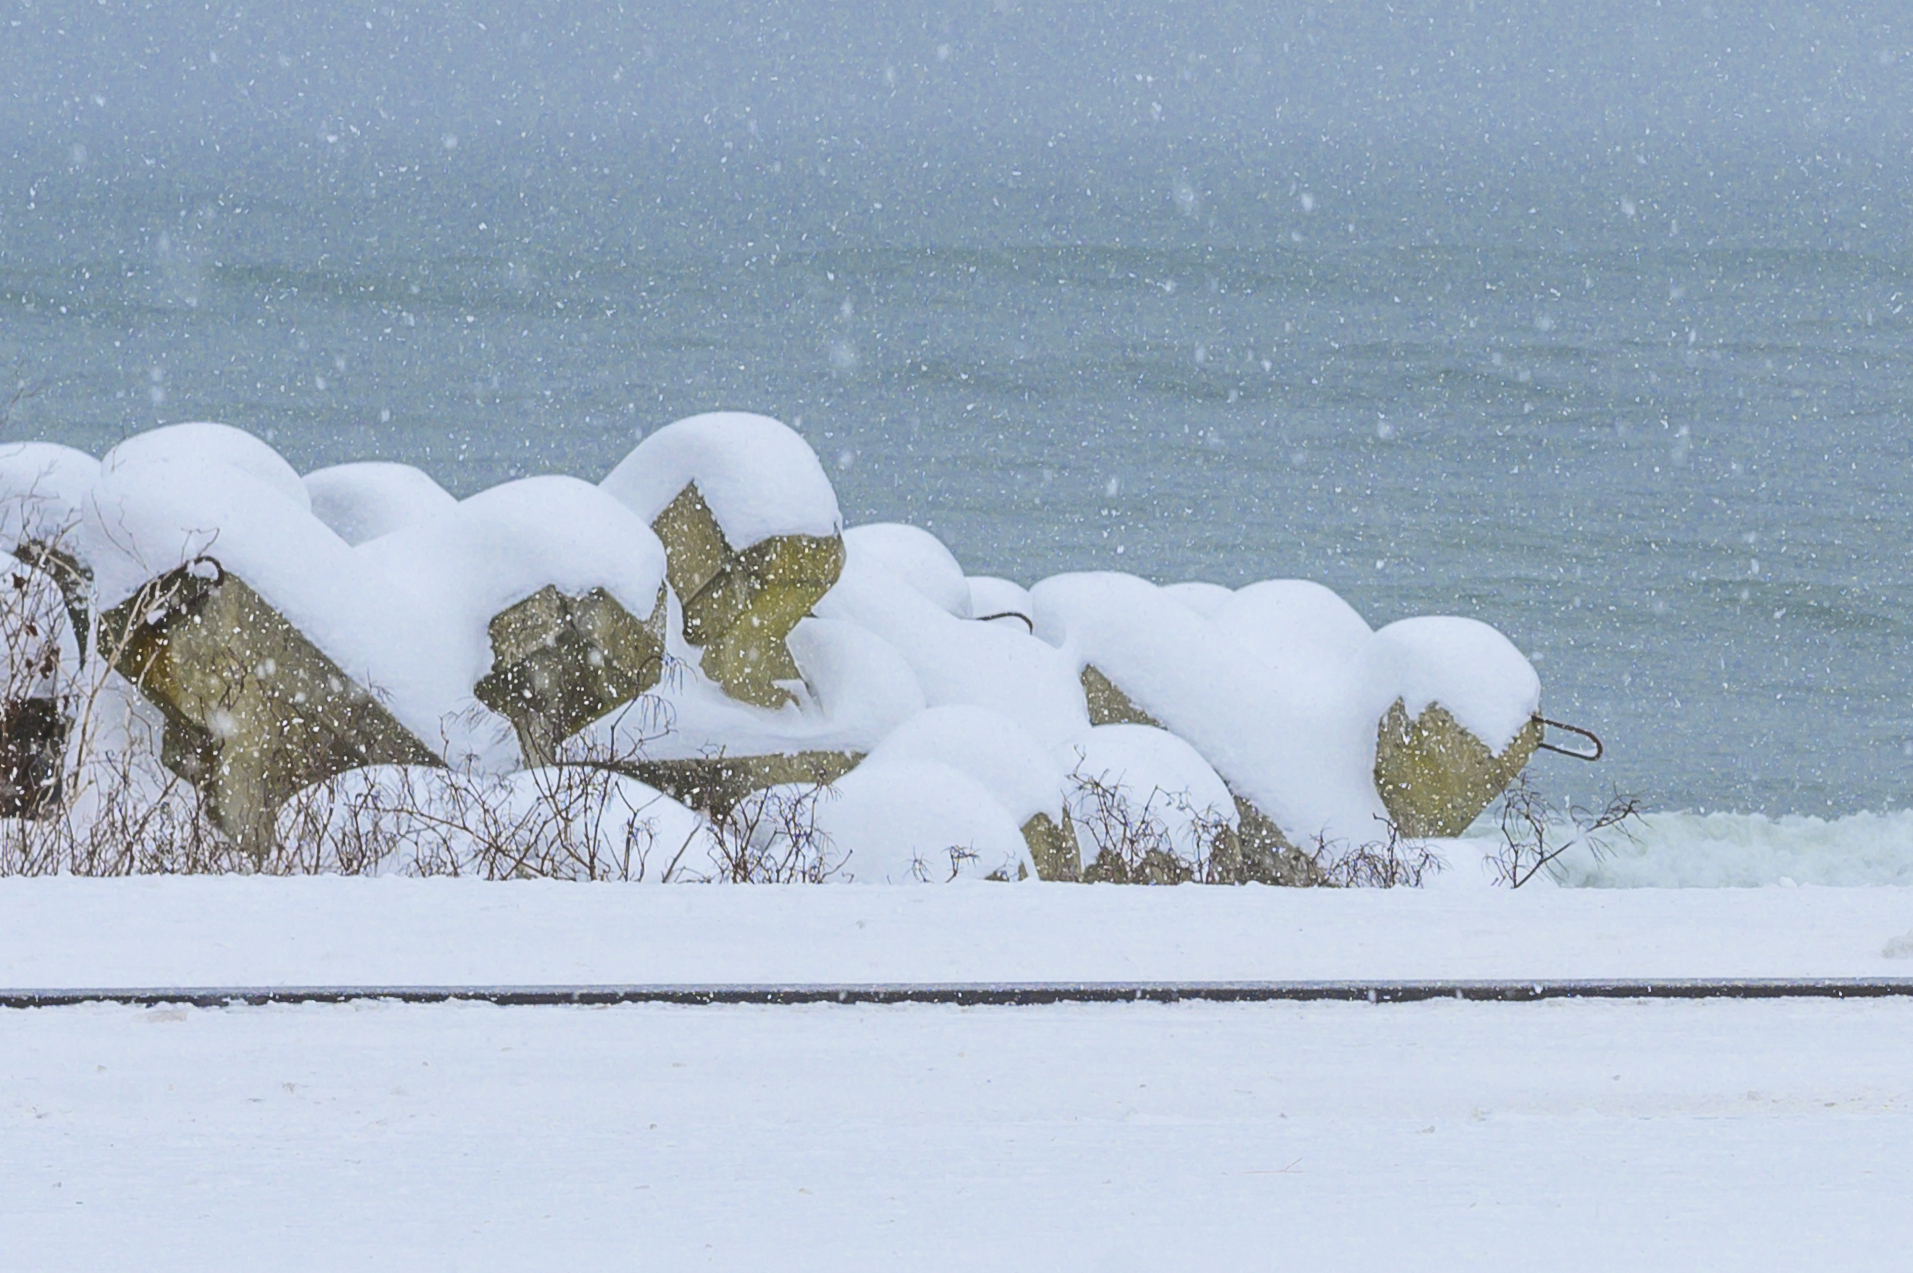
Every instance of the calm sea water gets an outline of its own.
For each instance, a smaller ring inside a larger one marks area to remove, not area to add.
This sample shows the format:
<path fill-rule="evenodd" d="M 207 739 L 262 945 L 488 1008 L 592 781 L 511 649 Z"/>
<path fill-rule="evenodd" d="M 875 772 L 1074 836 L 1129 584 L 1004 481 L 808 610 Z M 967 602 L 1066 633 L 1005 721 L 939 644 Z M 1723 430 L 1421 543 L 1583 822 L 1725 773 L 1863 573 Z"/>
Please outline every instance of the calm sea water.
<path fill-rule="evenodd" d="M 908 520 L 934 529 L 971 571 L 1032 580 L 1066 569 L 1126 569 L 1160 581 L 1310 577 L 1334 586 L 1375 625 L 1424 612 L 1470 615 L 1498 626 L 1535 659 L 1548 714 L 1598 729 L 1611 751 L 1599 768 L 1547 759 L 1546 779 L 1580 791 L 1608 779 L 1664 808 L 1836 814 L 1904 805 L 1913 767 L 1906 546 L 1913 505 L 1913 261 L 1891 245 L 1710 246 L 1674 232 L 1580 248 L 1558 236 L 1516 234 L 1455 248 L 1446 234 L 1331 233 L 1318 221 L 1254 244 L 1056 245 L 887 248 L 739 221 L 703 242 L 694 224 L 650 236 L 596 186 L 572 192 L 611 233 L 539 232 L 560 210 L 481 193 L 422 233 L 399 186 L 330 221 L 289 195 L 143 194 L 78 181 L 23 190 L 0 220 L 0 353 L 37 392 L 16 404 L 5 436 L 50 438 L 95 450 L 162 421 L 215 418 L 261 432 L 301 468 L 366 457 L 413 462 L 460 494 L 530 472 L 601 476 L 645 431 L 701 409 L 755 409 L 796 425 L 824 458 L 851 521 Z"/>

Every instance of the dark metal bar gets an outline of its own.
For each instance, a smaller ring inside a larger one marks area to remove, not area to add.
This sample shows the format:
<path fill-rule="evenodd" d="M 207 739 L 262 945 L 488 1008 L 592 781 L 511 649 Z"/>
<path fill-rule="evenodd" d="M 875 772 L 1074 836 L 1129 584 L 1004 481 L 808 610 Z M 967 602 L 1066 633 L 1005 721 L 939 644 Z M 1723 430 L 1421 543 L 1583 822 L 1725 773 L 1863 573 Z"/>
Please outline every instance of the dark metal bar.
<path fill-rule="evenodd" d="M 409 1004 L 480 1002 L 503 1006 L 594 1006 L 653 1003 L 689 1005 L 934 1004 L 965 1006 L 1035 1006 L 1064 1003 L 1332 1001 L 1398 1003 L 1449 999 L 1474 1002 L 1527 1002 L 1564 998 L 1627 999 L 1741 999 L 1913 997 L 1913 977 L 1899 978 L 1459 980 L 1401 981 L 1097 982 L 1027 982 L 1007 983 L 486 986 L 373 986 L 185 987 L 0 990 L 0 1008 L 46 1008 L 98 1003 L 143 1006 L 177 1005 L 215 1007 L 379 1001 Z"/>
<path fill-rule="evenodd" d="M 1592 730 L 1536 716 L 1542 725 L 1577 735 L 1591 741 L 1594 749 L 1591 753 L 1563 747 L 1544 741 L 1537 743 L 1537 748 L 1588 762 L 1596 762 L 1603 758 L 1605 748 L 1601 740 Z"/>

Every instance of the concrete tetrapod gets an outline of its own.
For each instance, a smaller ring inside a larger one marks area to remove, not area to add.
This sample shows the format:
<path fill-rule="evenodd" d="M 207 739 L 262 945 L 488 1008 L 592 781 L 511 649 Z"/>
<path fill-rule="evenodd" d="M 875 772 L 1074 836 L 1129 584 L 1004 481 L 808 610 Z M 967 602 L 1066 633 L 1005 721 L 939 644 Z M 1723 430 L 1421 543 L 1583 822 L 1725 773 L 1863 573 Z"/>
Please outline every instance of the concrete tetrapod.
<path fill-rule="evenodd" d="M 1238 817 L 1238 828 L 1219 838 L 1209 869 L 1216 883 L 1255 883 L 1296 887 L 1320 885 L 1324 876 L 1314 859 L 1289 841 L 1275 822 L 1252 803 L 1238 794 L 1234 796 Z M 1080 675 L 1092 725 L 1133 724 L 1164 728 L 1093 664 L 1086 664 Z M 1177 882 L 1171 879 L 1151 879 L 1143 882 Z M 1086 869 L 1094 871 L 1098 864 L 1085 864 Z M 1112 876 L 1098 876 L 1122 883 Z"/>
<path fill-rule="evenodd" d="M 641 622 L 601 587 L 574 598 L 549 585 L 494 617 L 487 626 L 495 663 L 473 689 L 478 700 L 512 721 L 527 767 L 551 764 L 563 739 L 655 686 L 662 676 L 667 605 L 662 585 L 652 613 Z"/>
<path fill-rule="evenodd" d="M 1538 717 L 1529 720 L 1498 755 L 1457 721 L 1440 703 L 1430 703 L 1411 721 L 1402 700 L 1396 699 L 1378 726 L 1373 781 L 1400 834 L 1409 838 L 1450 837 L 1461 835 L 1480 813 L 1508 787 L 1535 752 L 1545 729 Z"/>
<path fill-rule="evenodd" d="M 55 700 L 45 697 L 29 697 L 0 703 L 0 818 L 39 819 L 57 808 L 62 793 L 63 761 L 72 722 Z"/>
<path fill-rule="evenodd" d="M 856 767 L 865 758 L 857 752 L 820 750 L 744 756 L 720 756 L 688 759 L 642 760 L 619 766 L 624 771 L 716 821 L 722 821 L 752 792 L 783 785 L 818 786 L 832 784 Z"/>
<path fill-rule="evenodd" d="M 80 653 L 84 653 L 88 625 L 87 590 L 91 576 L 77 560 L 62 550 L 31 540 L 16 544 L 11 553 L 23 565 L 6 572 L 7 593 L 0 606 L 0 660 L 0 776 L 0 817 L 35 819 L 45 816 L 58 806 L 62 794 L 64 762 L 73 720 L 57 695 L 56 682 L 63 655 L 58 613 L 49 603 L 51 590 L 35 585 L 52 583 L 65 607 L 69 631 Z"/>
<path fill-rule="evenodd" d="M 761 707 L 778 708 L 794 700 L 777 682 L 801 677 L 784 639 L 840 577 L 845 557 L 841 536 L 776 535 L 739 550 L 732 548 L 694 482 L 685 486 L 651 524 L 666 550 L 668 582 L 682 604 L 684 640 L 703 650 L 699 666 L 734 698 Z"/>
<path fill-rule="evenodd" d="M 1022 825 L 1021 832 L 1029 849 L 1038 879 L 1055 882 L 1081 882 L 1085 877 L 1078 838 L 1066 809 L 1060 825 L 1046 813 L 1037 813 Z"/>
<path fill-rule="evenodd" d="M 101 616 L 100 645 L 115 669 L 159 709 L 165 720 L 161 762 L 201 791 L 214 824 L 248 853 L 262 859 L 273 846 L 275 813 L 286 798 L 305 787 L 353 768 L 382 764 L 433 765 L 441 762 L 370 693 L 352 679 L 241 579 L 204 557 L 150 581 L 125 602 Z"/>

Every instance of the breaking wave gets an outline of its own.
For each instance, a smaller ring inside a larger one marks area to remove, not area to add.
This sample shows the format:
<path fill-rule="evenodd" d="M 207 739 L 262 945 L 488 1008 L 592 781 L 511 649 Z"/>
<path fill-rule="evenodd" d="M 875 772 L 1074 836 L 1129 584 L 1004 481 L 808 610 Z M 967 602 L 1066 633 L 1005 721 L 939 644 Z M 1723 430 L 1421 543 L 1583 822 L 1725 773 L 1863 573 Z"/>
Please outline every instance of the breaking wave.
<path fill-rule="evenodd" d="M 1577 847 L 1555 863 L 1554 876 L 1562 886 L 1604 888 L 1669 887 L 1708 887 L 1913 885 L 1913 809 L 1885 813 L 1861 812 L 1836 818 L 1720 813 L 1655 813 L 1644 816 L 1635 841 L 1613 840 L 1603 856 Z"/>

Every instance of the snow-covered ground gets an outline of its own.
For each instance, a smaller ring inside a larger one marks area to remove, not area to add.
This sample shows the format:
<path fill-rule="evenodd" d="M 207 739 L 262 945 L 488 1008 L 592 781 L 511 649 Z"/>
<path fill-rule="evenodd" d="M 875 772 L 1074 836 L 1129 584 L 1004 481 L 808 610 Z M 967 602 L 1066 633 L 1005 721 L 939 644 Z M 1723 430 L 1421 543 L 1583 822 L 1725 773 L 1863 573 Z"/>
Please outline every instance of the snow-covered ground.
<path fill-rule="evenodd" d="M 143 1009 L 104 1004 L 0 1013 L 0 1269 L 675 1268 L 778 1269 L 1902 1269 L 1913 1231 L 1913 998 L 1879 1000 L 1350 1004 L 506 1008 L 475 1004 Z M 958 883 L 942 886 L 678 887 L 359 878 L 0 879 L 0 986 L 1521 977 L 1905 976 L 1913 973 L 1913 888 L 1309 890 Z"/>
<path fill-rule="evenodd" d="M 0 984 L 11 988 L 302 985 L 554 984 L 1526 978 L 1913 977 L 1913 888 L 1579 889 L 1288 890 L 1257 886 L 1160 888 L 972 882 L 910 886 L 661 886 L 382 878 L 0 878 Z"/>
<path fill-rule="evenodd" d="M 318 1006 L 203 1010 L 90 1006 L 0 1013 L 0 1269 L 734 1269 L 738 1270 L 1903 1269 L 1913 1242 L 1913 1001 L 1549 1003 L 1067 1005 L 1047 1008 Z"/>

